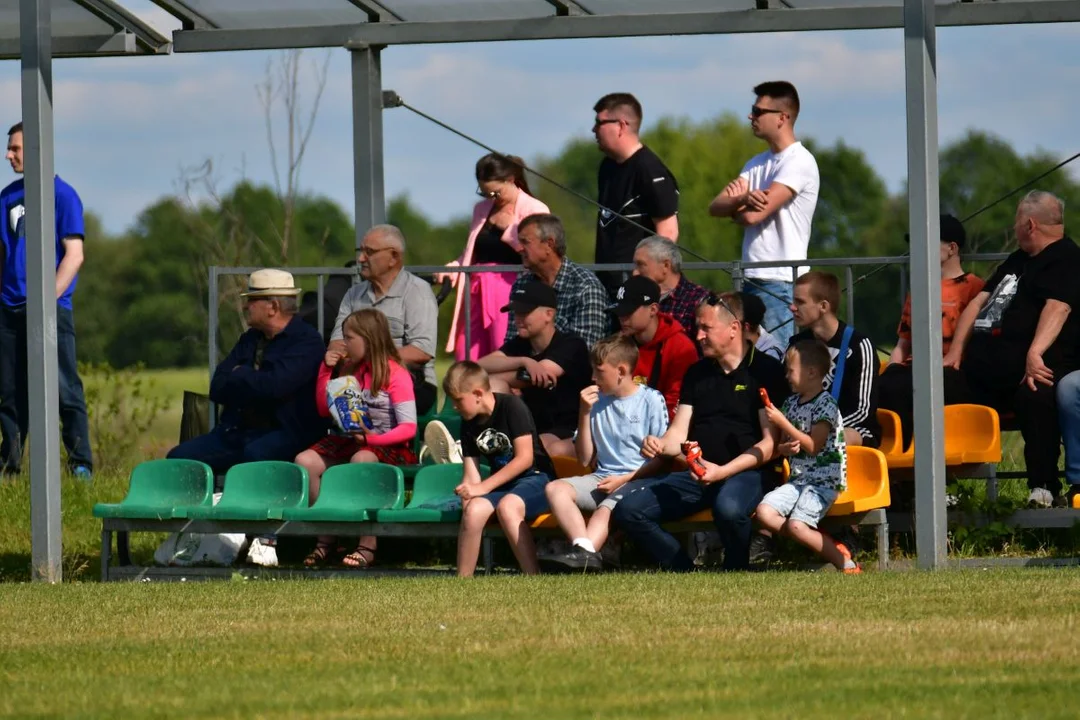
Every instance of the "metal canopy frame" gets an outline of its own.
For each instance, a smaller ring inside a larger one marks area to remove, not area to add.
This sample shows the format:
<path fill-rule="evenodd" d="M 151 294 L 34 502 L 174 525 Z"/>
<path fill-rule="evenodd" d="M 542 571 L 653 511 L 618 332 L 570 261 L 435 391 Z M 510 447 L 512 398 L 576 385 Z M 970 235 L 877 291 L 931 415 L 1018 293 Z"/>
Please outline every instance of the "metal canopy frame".
<path fill-rule="evenodd" d="M 114 29 L 112 36 L 53 38 L 49 0 L 19 0 L 21 33 L 17 40 L 0 40 L 0 57 L 21 57 L 28 238 L 51 238 L 54 232 L 52 97 L 52 57 L 342 47 L 351 53 L 356 228 L 358 245 L 367 227 L 384 219 L 382 110 L 386 107 L 381 79 L 381 49 L 389 45 L 615 37 L 903 28 L 907 106 L 908 173 L 915 408 L 915 435 L 933 442 L 921 441 L 915 457 L 917 554 L 919 567 L 932 569 L 946 566 L 941 342 L 940 285 L 937 281 L 938 213 L 936 27 L 1080 21 L 1080 0 L 967 0 L 936 5 L 934 0 L 903 0 L 894 5 L 881 5 L 879 0 L 835 0 L 835 6 L 803 7 L 803 3 L 824 0 L 717 0 L 715 9 L 681 12 L 661 0 L 648 12 L 601 13 L 600 0 L 543 0 L 528 7 L 549 7 L 552 14 L 514 19 L 458 19 L 438 22 L 413 20 L 403 0 L 340 0 L 342 8 L 359 10 L 355 24 L 223 28 L 206 2 L 195 10 L 193 0 L 151 0 L 182 22 L 170 41 L 113 0 L 71 0 Z M 53 242 L 30 242 L 37 249 L 28 255 L 28 348 L 30 373 L 31 483 L 32 570 L 34 579 L 55 582 L 61 579 L 58 410 Z M 259 18 L 257 0 L 232 9 Z M 507 0 L 497 10 L 524 8 Z M 297 12 L 304 12 L 306 0 L 295 0 Z M 455 0 L 442 0 L 441 9 L 453 8 Z"/>

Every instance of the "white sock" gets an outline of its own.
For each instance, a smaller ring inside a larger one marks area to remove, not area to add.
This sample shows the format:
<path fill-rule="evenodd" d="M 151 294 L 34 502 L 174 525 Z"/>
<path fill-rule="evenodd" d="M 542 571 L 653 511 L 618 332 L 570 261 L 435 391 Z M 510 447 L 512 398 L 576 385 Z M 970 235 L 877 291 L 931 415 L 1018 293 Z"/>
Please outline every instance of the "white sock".
<path fill-rule="evenodd" d="M 587 538 L 577 538 L 572 541 L 573 546 L 579 547 L 588 552 L 594 553 L 597 552 L 591 540 Z"/>
<path fill-rule="evenodd" d="M 854 568 L 856 567 L 856 563 L 854 561 L 850 560 L 846 560 L 844 564 L 844 569 L 849 569 Z"/>

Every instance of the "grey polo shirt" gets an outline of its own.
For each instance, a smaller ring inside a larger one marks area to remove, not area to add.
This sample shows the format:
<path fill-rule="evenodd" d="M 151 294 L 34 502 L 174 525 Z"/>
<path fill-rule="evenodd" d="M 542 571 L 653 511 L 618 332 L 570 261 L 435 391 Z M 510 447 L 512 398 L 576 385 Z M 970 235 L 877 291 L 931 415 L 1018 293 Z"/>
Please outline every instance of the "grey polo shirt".
<path fill-rule="evenodd" d="M 412 345 L 434 358 L 436 354 L 438 307 L 430 284 L 405 270 L 401 270 L 384 296 L 376 298 L 369 281 L 364 280 L 350 288 L 341 302 L 331 339 L 343 340 L 342 325 L 346 317 L 357 310 L 373 307 L 383 312 L 387 317 L 392 338 L 396 346 L 401 347 Z M 434 359 L 425 365 L 425 380 L 436 385 Z"/>

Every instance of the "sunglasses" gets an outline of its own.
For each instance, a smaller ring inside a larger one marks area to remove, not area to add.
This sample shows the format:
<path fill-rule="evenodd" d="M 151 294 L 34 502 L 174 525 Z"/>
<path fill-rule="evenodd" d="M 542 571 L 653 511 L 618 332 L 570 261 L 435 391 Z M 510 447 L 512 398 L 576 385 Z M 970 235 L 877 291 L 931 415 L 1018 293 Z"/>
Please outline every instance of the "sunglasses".
<path fill-rule="evenodd" d="M 620 119 L 613 118 L 609 119 L 597 119 L 594 123 L 593 129 L 598 128 L 603 125 L 610 124 L 616 124 L 622 122 Z"/>
<path fill-rule="evenodd" d="M 722 307 L 737 321 L 741 322 L 738 315 L 722 297 L 714 293 L 710 293 L 704 302 L 708 305 L 714 307 L 718 306 Z"/>
<path fill-rule="evenodd" d="M 488 199 L 493 199 L 499 197 L 500 193 L 499 191 L 495 190 L 487 192 L 484 191 L 478 186 L 476 190 L 476 194 L 481 197 Z"/>
<path fill-rule="evenodd" d="M 785 111 L 777 109 L 772 109 L 764 108 L 754 105 L 751 109 L 751 116 L 755 119 L 767 114 L 784 114 Z"/>

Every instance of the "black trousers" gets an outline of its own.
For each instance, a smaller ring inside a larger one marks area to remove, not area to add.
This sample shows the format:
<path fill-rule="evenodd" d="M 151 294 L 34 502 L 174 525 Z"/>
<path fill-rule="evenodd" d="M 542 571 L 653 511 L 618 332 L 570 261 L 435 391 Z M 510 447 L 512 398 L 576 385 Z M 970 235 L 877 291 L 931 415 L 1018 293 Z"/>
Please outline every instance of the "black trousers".
<path fill-rule="evenodd" d="M 890 364 L 879 379 L 879 407 L 896 412 L 900 418 L 903 437 L 903 447 L 909 447 L 912 439 L 914 402 L 912 367 L 898 364 Z M 969 402 L 967 385 L 962 372 L 949 368 L 945 368 L 943 377 L 945 405 L 956 404 Z"/>

